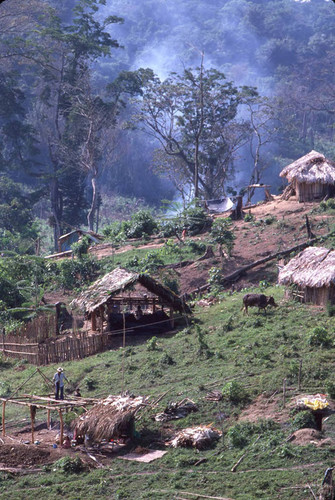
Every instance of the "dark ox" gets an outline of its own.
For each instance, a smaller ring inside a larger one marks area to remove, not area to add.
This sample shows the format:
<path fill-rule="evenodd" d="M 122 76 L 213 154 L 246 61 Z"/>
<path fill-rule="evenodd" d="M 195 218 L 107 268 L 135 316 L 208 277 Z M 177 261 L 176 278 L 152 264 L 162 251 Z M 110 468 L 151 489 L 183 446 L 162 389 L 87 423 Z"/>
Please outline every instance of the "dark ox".
<path fill-rule="evenodd" d="M 266 308 L 269 304 L 270 305 L 274 307 L 278 307 L 277 306 L 274 299 L 272 296 L 268 297 L 266 295 L 262 294 L 246 294 L 243 298 L 243 308 L 245 313 L 248 314 L 248 307 L 258 307 L 259 311 L 263 309 L 266 315 Z"/>

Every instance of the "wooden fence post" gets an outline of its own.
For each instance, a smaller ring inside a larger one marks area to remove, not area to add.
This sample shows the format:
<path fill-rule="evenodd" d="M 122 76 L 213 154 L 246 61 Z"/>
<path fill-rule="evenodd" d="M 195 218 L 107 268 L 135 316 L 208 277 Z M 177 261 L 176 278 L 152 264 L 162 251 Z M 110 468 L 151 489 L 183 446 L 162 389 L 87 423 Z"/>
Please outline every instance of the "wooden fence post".
<path fill-rule="evenodd" d="M 2 436 L 5 437 L 5 413 L 6 401 L 3 401 L 2 416 Z"/>

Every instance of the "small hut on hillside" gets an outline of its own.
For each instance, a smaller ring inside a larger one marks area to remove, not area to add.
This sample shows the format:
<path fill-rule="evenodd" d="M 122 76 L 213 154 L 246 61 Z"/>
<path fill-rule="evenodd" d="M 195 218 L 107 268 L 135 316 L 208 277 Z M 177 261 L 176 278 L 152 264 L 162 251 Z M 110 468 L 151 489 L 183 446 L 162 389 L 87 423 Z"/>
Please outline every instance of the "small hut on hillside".
<path fill-rule="evenodd" d="M 308 247 L 289 262 L 286 266 L 282 268 L 279 274 L 278 283 L 286 285 L 295 285 L 299 296 L 303 302 L 310 302 L 319 305 L 326 305 L 328 302 L 335 303 L 335 251 L 320 247 Z"/>
<path fill-rule="evenodd" d="M 335 192 L 335 162 L 328 159 L 322 154 L 312 150 L 311 152 L 285 167 L 281 172 L 279 176 L 288 178 L 293 193 L 294 191 L 299 202 L 308 202 L 323 198 L 326 196 L 334 196 Z"/>
<path fill-rule="evenodd" d="M 99 234 L 92 231 L 85 231 L 80 229 L 76 229 L 63 235 L 58 238 L 58 248 L 59 252 L 63 252 L 71 250 L 72 244 L 78 242 L 84 235 L 89 239 L 91 244 L 97 244 L 101 242 L 104 238 L 103 236 Z"/>
<path fill-rule="evenodd" d="M 107 321 L 107 331 L 122 329 L 124 318 L 127 328 L 145 326 L 154 323 L 162 323 L 173 325 L 173 315 L 175 310 L 182 314 L 191 314 L 190 308 L 181 298 L 168 288 L 146 274 L 140 274 L 120 268 L 116 268 L 94 283 L 76 299 L 71 303 L 71 307 L 81 309 L 91 321 L 92 331 L 98 330 L 103 331 L 104 322 Z M 166 308 L 170 315 L 165 312 Z"/>

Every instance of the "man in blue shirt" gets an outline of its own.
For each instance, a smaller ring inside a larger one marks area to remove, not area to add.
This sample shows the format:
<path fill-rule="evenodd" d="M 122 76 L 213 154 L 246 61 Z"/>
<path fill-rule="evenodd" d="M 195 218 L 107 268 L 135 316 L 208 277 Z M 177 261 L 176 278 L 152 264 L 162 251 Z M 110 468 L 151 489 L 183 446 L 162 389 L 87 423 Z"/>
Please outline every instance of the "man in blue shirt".
<path fill-rule="evenodd" d="M 64 380 L 68 381 L 64 373 L 63 368 L 59 367 L 54 375 L 53 380 L 55 384 L 55 399 L 57 400 L 59 399 L 63 400 L 64 398 Z M 60 399 L 59 397 L 59 392 L 60 394 Z"/>

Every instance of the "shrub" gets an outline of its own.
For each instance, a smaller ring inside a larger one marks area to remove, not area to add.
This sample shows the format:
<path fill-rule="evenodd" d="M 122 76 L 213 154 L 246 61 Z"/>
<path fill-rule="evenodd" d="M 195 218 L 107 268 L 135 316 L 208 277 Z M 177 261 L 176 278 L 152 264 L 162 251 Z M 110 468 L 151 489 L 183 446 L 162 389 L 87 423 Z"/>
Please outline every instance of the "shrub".
<path fill-rule="evenodd" d="M 58 263 L 55 274 L 56 286 L 68 289 L 72 289 L 80 287 L 84 284 L 89 283 L 95 279 L 100 268 L 100 264 L 94 259 L 88 257 L 84 257 L 80 260 L 64 260 Z"/>
<path fill-rule="evenodd" d="M 270 419 L 259 420 L 258 424 L 246 421 L 237 424 L 229 429 L 227 433 L 227 438 L 231 447 L 242 448 L 248 445 L 254 440 L 254 436 L 260 435 L 267 440 L 263 443 L 263 447 L 270 447 L 277 446 L 282 437 L 279 424 Z"/>
<path fill-rule="evenodd" d="M 205 340 L 205 336 L 206 332 L 205 332 L 201 329 L 199 325 L 195 325 L 195 330 L 198 343 L 199 346 L 198 353 L 200 356 L 204 355 L 209 358 L 210 352 L 208 345 Z"/>
<path fill-rule="evenodd" d="M 84 378 L 83 382 L 86 389 L 90 391 L 95 389 L 97 386 L 98 385 L 96 381 L 92 377 L 88 376 Z"/>
<path fill-rule="evenodd" d="M 124 223 L 123 225 L 125 230 L 125 234 L 126 234 L 128 238 L 139 238 L 144 236 L 142 235 L 151 235 L 155 233 L 158 229 L 158 225 L 152 214 L 149 210 L 140 210 L 135 214 L 131 217 L 130 224 L 126 228 Z"/>
<path fill-rule="evenodd" d="M 54 467 L 64 472 L 65 473 L 71 473 L 73 474 L 82 472 L 84 469 L 84 465 L 82 461 L 79 457 L 72 458 L 68 456 L 65 456 L 60 459 L 54 463 Z"/>
<path fill-rule="evenodd" d="M 173 359 L 168 353 L 164 352 L 159 361 L 160 364 L 163 365 L 171 365 L 175 364 L 175 361 Z"/>
<path fill-rule="evenodd" d="M 247 394 L 243 386 L 237 381 L 232 381 L 225 384 L 222 390 L 223 397 L 235 404 L 240 403 L 244 403 L 247 398 Z"/>
<path fill-rule="evenodd" d="M 232 222 L 230 218 L 225 219 L 216 219 L 213 224 L 211 229 L 210 236 L 212 242 L 216 243 L 221 246 L 225 247 L 229 255 L 231 254 L 234 244 L 235 236 L 232 230 L 231 231 Z"/>
<path fill-rule="evenodd" d="M 158 350 L 157 340 L 158 342 L 158 340 L 156 336 L 151 337 L 153 338 L 147 340 L 146 345 L 147 350 L 149 351 L 153 351 Z"/>
<path fill-rule="evenodd" d="M 312 414 L 309 410 L 305 410 L 300 412 L 292 419 L 292 425 L 295 431 L 303 428 L 316 428 L 316 424 L 315 419 Z"/>
<path fill-rule="evenodd" d="M 191 236 L 198 234 L 204 230 L 212 225 L 212 219 L 208 217 L 207 212 L 201 207 L 197 205 L 193 206 L 191 205 L 183 211 L 181 219 L 182 219 L 182 223 L 183 227 L 187 230 L 187 234 Z"/>
<path fill-rule="evenodd" d="M 248 215 L 247 213 L 244 217 L 244 222 L 250 222 L 254 221 L 255 217 L 250 213 Z"/>
<path fill-rule="evenodd" d="M 90 241 L 88 237 L 89 236 L 83 236 L 79 241 L 73 244 L 72 245 L 72 250 L 74 255 L 80 259 L 85 255 L 87 255 L 89 247 L 90 247 Z"/>
<path fill-rule="evenodd" d="M 266 217 L 264 221 L 264 222 L 266 225 L 270 225 L 274 222 L 276 221 L 276 217 L 272 215 L 267 217 Z"/>
<path fill-rule="evenodd" d="M 309 335 L 308 340 L 308 341 L 311 346 L 318 346 L 327 347 L 331 345 L 332 345 L 333 341 L 332 337 L 330 335 L 324 327 L 315 327 Z"/>

